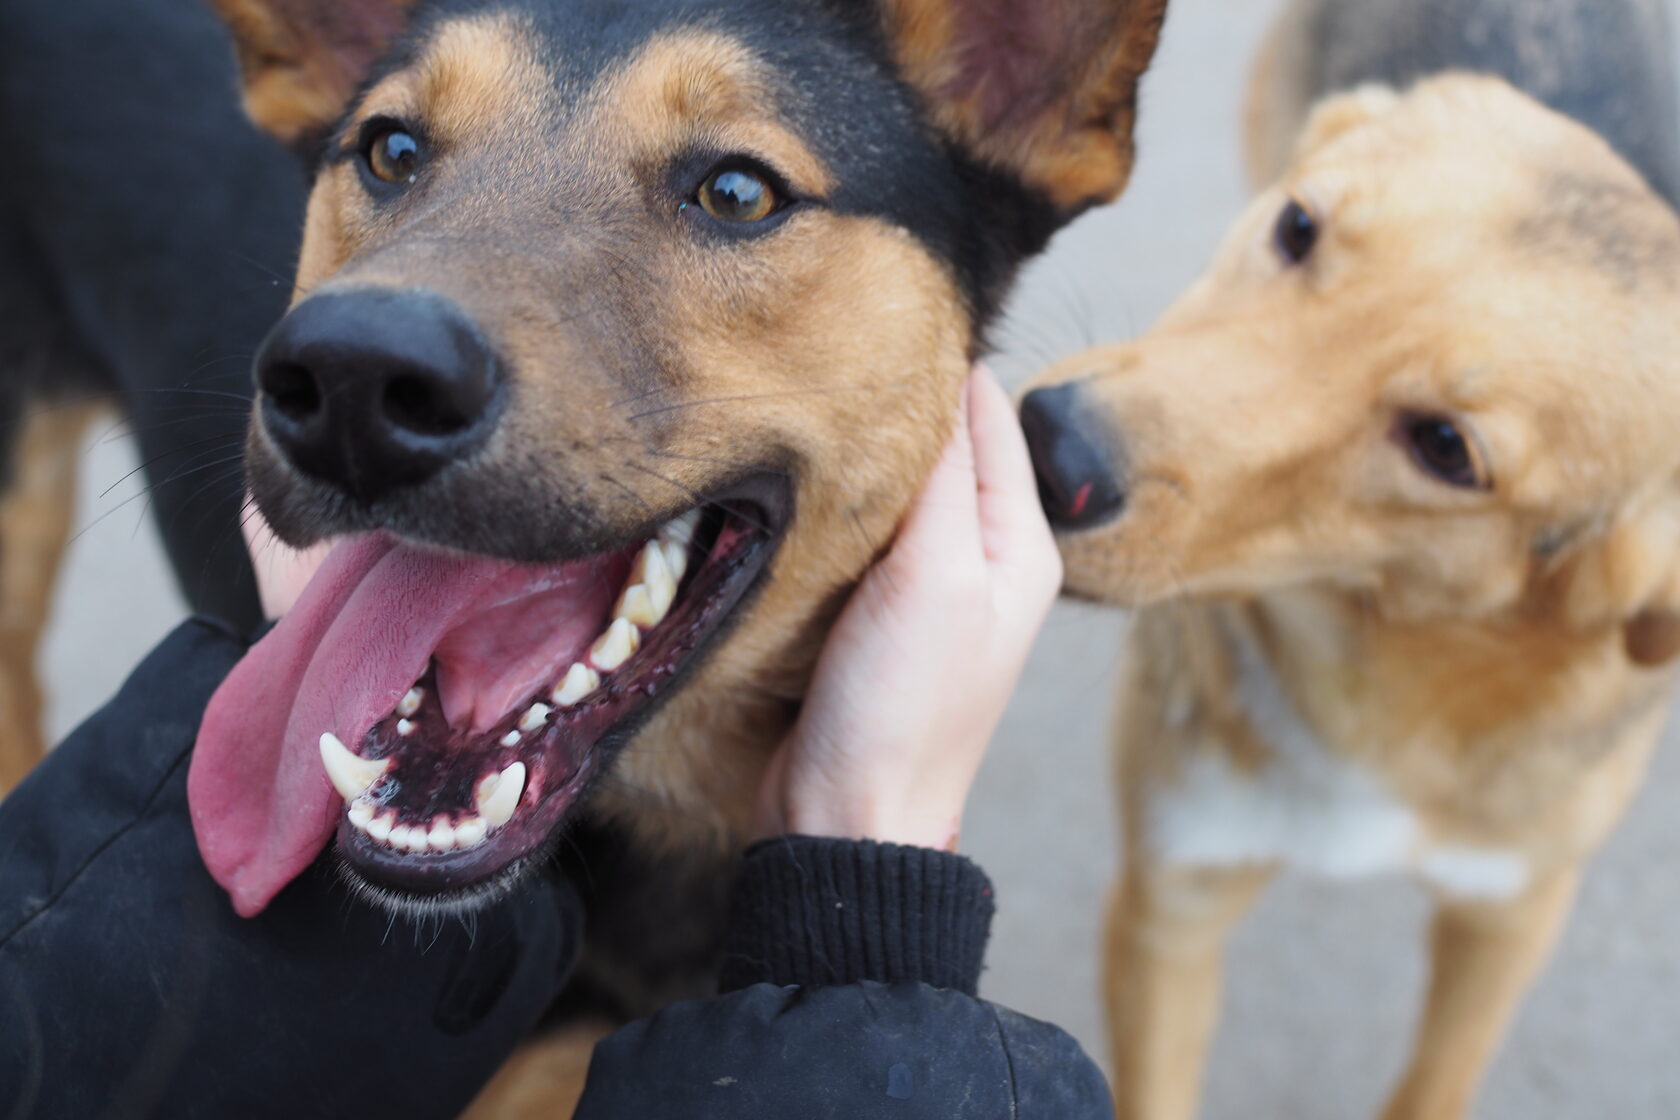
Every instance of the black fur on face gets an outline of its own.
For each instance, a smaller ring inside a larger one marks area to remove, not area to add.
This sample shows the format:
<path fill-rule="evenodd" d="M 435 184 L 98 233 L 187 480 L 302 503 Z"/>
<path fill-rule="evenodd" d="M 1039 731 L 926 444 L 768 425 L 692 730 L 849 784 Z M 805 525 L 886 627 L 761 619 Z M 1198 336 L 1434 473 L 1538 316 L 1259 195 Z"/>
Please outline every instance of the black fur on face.
<path fill-rule="evenodd" d="M 792 128 L 835 173 L 839 184 L 826 201 L 838 212 L 878 216 L 910 232 L 951 267 L 979 331 L 994 320 L 1022 262 L 1043 251 L 1053 234 L 1071 218 L 1012 174 L 979 163 L 931 127 L 917 93 L 900 79 L 883 38 L 875 0 L 518 0 L 424 0 L 409 32 L 364 84 L 364 88 L 413 63 L 436 28 L 445 21 L 478 14 L 515 13 L 536 32 L 533 42 L 564 100 L 578 96 L 657 34 L 686 30 L 713 31 L 742 43 L 780 76 L 779 98 L 765 111 Z"/>

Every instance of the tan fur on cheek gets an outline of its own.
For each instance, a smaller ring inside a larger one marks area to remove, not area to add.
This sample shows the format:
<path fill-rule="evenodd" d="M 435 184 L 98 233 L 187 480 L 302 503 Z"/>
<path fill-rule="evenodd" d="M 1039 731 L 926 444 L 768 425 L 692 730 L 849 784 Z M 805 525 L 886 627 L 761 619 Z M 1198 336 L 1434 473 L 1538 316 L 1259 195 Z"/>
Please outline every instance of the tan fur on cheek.
<path fill-rule="evenodd" d="M 798 481 L 796 517 L 774 566 L 772 579 L 733 639 L 713 656 L 696 685 L 677 697 L 620 762 L 621 789 L 605 792 L 603 804 L 632 818 L 643 835 L 691 844 L 704 821 L 714 822 L 710 840 L 724 849 L 742 839 L 763 765 L 785 732 L 805 688 L 827 627 L 852 586 L 889 543 L 950 433 L 967 364 L 968 325 L 952 282 L 920 246 L 901 232 L 872 221 L 815 215 L 806 232 L 790 229 L 762 263 L 761 283 L 779 293 L 751 329 L 717 315 L 718 302 L 756 302 L 742 289 L 721 295 L 696 256 L 678 336 L 690 338 L 689 360 L 695 371 L 681 424 L 672 428 L 672 462 L 707 458 L 750 465 L 761 459 L 793 471 Z M 649 801 L 681 816 L 642 813 Z"/>

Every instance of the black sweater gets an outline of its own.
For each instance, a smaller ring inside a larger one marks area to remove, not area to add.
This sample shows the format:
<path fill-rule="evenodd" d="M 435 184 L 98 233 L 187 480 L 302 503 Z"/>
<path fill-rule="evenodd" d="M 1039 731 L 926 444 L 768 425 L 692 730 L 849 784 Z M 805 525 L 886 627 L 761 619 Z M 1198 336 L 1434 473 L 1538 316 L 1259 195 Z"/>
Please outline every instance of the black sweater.
<path fill-rule="evenodd" d="M 413 928 L 351 899 L 326 858 L 299 878 L 258 920 L 238 920 L 199 862 L 184 795 L 187 764 L 204 704 L 247 646 L 211 623 L 191 622 L 174 633 L 140 667 L 113 702 L 86 723 L 0 807 L 0 1117 L 401 1117 L 405 1120 L 455 1116 L 544 1016 L 577 959 L 584 911 L 571 884 L 557 874 L 536 877 L 469 926 L 454 920 Z M 710 1117 L 1094 1118 L 1110 1116 L 1101 1077 L 1067 1035 L 974 998 L 992 909 L 991 888 L 975 865 L 945 853 L 794 837 L 758 845 L 742 859 L 721 996 L 672 1008 L 615 1034 L 598 1048 L 579 1120 L 703 1120 Z"/>

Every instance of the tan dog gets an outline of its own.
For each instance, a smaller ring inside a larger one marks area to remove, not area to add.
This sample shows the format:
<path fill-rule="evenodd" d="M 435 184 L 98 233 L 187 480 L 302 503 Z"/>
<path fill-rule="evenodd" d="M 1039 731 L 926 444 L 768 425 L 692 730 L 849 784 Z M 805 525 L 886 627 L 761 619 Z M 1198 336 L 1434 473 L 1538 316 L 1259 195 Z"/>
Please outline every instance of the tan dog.
<path fill-rule="evenodd" d="M 1305 62 L 1332 55 L 1326 4 L 1307 3 L 1287 17 L 1256 89 L 1254 152 L 1264 157 L 1288 126 L 1300 136 L 1294 157 L 1236 226 L 1208 274 L 1139 342 L 1081 354 L 1048 373 L 1022 407 L 1049 506 L 1063 528 L 1072 591 L 1140 608 L 1122 681 L 1117 746 L 1127 852 L 1106 938 L 1107 992 L 1120 1116 L 1134 1120 L 1184 1120 L 1195 1113 L 1201 1067 L 1215 1024 L 1225 937 L 1277 870 L 1293 866 L 1341 877 L 1407 871 L 1434 891 L 1433 977 L 1413 1059 L 1387 1114 L 1390 1120 L 1447 1120 L 1464 1115 L 1502 1032 L 1561 929 L 1584 865 L 1624 812 L 1664 722 L 1680 625 L 1680 224 L 1665 201 L 1600 136 L 1490 76 L 1430 78 L 1404 94 L 1373 85 L 1321 101 L 1303 127 L 1271 116 L 1277 106 L 1309 107 Z M 1361 4 L 1369 42 L 1404 51 L 1414 5 Z"/>

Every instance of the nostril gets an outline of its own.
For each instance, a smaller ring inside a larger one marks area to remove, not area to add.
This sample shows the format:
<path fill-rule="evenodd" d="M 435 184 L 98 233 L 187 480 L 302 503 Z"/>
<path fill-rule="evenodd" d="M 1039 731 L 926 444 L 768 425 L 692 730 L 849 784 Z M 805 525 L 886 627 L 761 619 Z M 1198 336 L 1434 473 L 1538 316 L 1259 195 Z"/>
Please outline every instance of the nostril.
<path fill-rule="evenodd" d="M 318 414 L 323 406 L 319 383 L 313 373 L 301 365 L 282 362 L 268 366 L 263 372 L 262 389 L 274 408 L 284 417 L 296 423 L 305 423 Z"/>
<path fill-rule="evenodd" d="M 384 387 L 382 405 L 386 418 L 397 427 L 415 434 L 432 437 L 448 437 L 469 429 L 479 417 L 476 411 L 470 414 L 429 378 L 417 375 L 399 375 L 389 380 Z"/>

